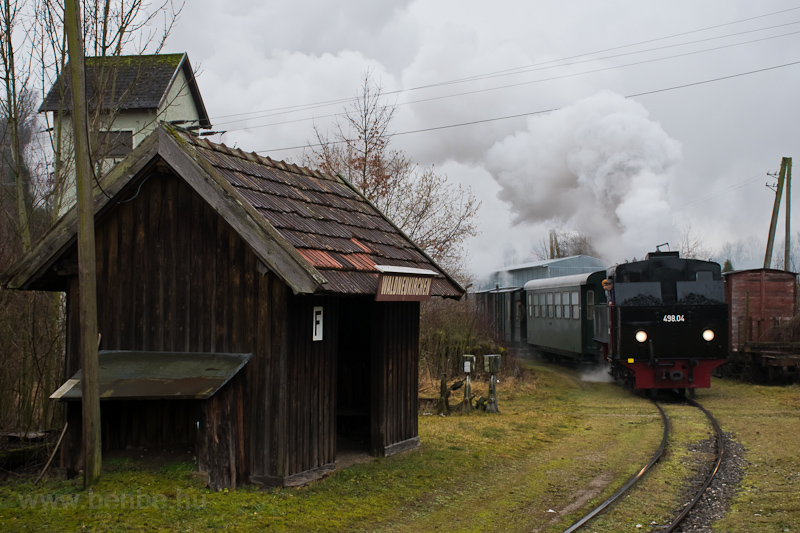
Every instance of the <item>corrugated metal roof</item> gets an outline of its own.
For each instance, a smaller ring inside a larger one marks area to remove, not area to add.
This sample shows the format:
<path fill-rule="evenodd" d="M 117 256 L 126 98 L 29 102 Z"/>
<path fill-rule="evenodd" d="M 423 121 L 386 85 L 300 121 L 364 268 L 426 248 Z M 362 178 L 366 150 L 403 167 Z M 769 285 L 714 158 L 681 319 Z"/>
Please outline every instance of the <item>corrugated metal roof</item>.
<path fill-rule="evenodd" d="M 101 399 L 207 399 L 215 393 L 237 373 L 251 359 L 251 354 L 151 352 L 125 351 L 100 351 L 98 355 L 99 369 L 99 390 Z M 82 375 L 80 370 L 50 397 L 65 400 L 80 400 L 82 396 L 81 381 Z"/>
<path fill-rule="evenodd" d="M 344 266 L 337 261 L 328 253 L 320 250 L 306 249 L 298 249 L 298 252 L 316 268 L 340 269 Z"/>
<path fill-rule="evenodd" d="M 458 297 L 463 293 L 447 276 L 365 199 L 341 178 L 251 154 L 182 133 L 183 138 L 197 148 L 196 152 L 215 168 L 221 177 L 237 190 L 245 201 L 251 204 L 279 234 L 329 281 L 321 287 L 326 291 L 348 294 L 375 294 L 377 290 L 377 264 L 427 269 L 437 272 L 437 279 L 433 284 L 432 295 Z"/>

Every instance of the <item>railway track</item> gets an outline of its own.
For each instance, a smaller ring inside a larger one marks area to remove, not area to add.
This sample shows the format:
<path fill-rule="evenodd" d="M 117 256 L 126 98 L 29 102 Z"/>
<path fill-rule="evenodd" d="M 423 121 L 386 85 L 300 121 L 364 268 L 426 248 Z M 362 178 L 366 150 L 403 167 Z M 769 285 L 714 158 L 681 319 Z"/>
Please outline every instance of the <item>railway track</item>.
<path fill-rule="evenodd" d="M 676 530 L 700 500 L 718 472 L 725 453 L 723 435 L 719 424 L 712 414 L 696 401 L 682 396 L 685 402 L 701 410 L 714 429 L 716 438 L 716 459 L 705 480 L 692 498 L 670 524 L 663 526 L 659 526 L 658 530 L 667 533 Z M 663 436 L 659 447 L 650 460 L 640 471 L 629 479 L 623 486 L 607 499 L 565 530 L 564 533 L 571 533 L 580 529 L 598 515 L 628 492 L 663 455 L 665 450 L 670 428 L 669 419 L 661 406 L 654 401 L 654 405 L 658 408 L 661 415 L 664 427 Z"/>

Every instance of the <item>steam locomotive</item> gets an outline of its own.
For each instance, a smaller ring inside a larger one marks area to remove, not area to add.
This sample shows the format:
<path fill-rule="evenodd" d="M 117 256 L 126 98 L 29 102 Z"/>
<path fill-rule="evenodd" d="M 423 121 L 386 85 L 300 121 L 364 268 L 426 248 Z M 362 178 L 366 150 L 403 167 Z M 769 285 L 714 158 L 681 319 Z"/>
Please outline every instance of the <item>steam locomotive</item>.
<path fill-rule="evenodd" d="M 509 289 L 477 293 L 479 311 L 492 321 L 505 339 L 526 342 L 548 358 L 566 358 L 589 362 L 608 361 L 612 376 L 635 389 L 690 389 L 709 387 L 712 370 L 725 362 L 728 354 L 728 308 L 725 302 L 724 287 L 719 264 L 713 262 L 680 258 L 678 252 L 652 252 L 644 260 L 616 265 L 604 271 L 528 281 L 523 289 Z M 603 280 L 613 281 L 613 289 L 604 291 Z"/>

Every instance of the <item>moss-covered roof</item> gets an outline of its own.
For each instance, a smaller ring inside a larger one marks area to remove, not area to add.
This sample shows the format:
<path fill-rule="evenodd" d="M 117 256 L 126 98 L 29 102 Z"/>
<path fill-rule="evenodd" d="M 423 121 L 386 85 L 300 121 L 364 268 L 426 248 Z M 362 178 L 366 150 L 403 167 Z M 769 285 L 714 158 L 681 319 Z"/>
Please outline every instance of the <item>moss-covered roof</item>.
<path fill-rule="evenodd" d="M 167 104 L 165 99 L 181 68 L 189 82 L 189 88 L 201 119 L 201 126 L 209 127 L 210 123 L 186 53 L 179 54 L 145 55 L 105 57 L 87 57 L 85 62 L 87 94 L 89 98 L 89 105 L 93 107 L 100 106 L 104 110 L 156 110 Z M 71 88 L 68 65 L 53 85 L 40 108 L 40 112 L 54 111 L 71 108 Z"/>

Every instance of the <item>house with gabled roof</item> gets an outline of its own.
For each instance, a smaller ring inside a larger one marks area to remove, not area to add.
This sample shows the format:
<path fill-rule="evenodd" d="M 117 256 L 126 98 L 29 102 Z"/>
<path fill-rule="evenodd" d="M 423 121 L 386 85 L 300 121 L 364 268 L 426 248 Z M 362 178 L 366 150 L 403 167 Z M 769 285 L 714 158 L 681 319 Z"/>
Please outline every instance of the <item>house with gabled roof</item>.
<path fill-rule="evenodd" d="M 99 174 L 104 173 L 123 158 L 158 126 L 160 121 L 178 123 L 188 128 L 210 128 L 211 126 L 187 53 L 171 54 L 93 57 L 87 57 L 85 63 L 87 101 L 91 115 L 98 117 L 91 125 L 90 138 L 93 160 L 99 161 Z M 62 164 L 68 178 L 65 182 L 64 200 L 61 213 L 74 202 L 74 174 L 71 114 L 71 82 L 68 66 L 61 73 L 40 106 L 39 111 L 52 113 L 52 124 L 60 129 Z"/>
<path fill-rule="evenodd" d="M 287 486 L 303 483 L 331 471 L 344 442 L 381 457 L 419 446 L 417 418 L 419 303 L 431 297 L 460 298 L 465 290 L 344 179 L 216 144 L 162 124 L 104 177 L 95 195 L 101 413 L 104 451 L 132 447 L 194 446 L 199 470 L 207 473 L 212 488 L 233 487 L 248 482 Z M 74 474 L 82 467 L 81 439 L 76 212 L 71 208 L 41 242 L 0 278 L 8 289 L 65 291 L 67 334 L 64 385 L 52 396 L 65 401 L 69 426 L 61 450 L 61 465 Z"/>

